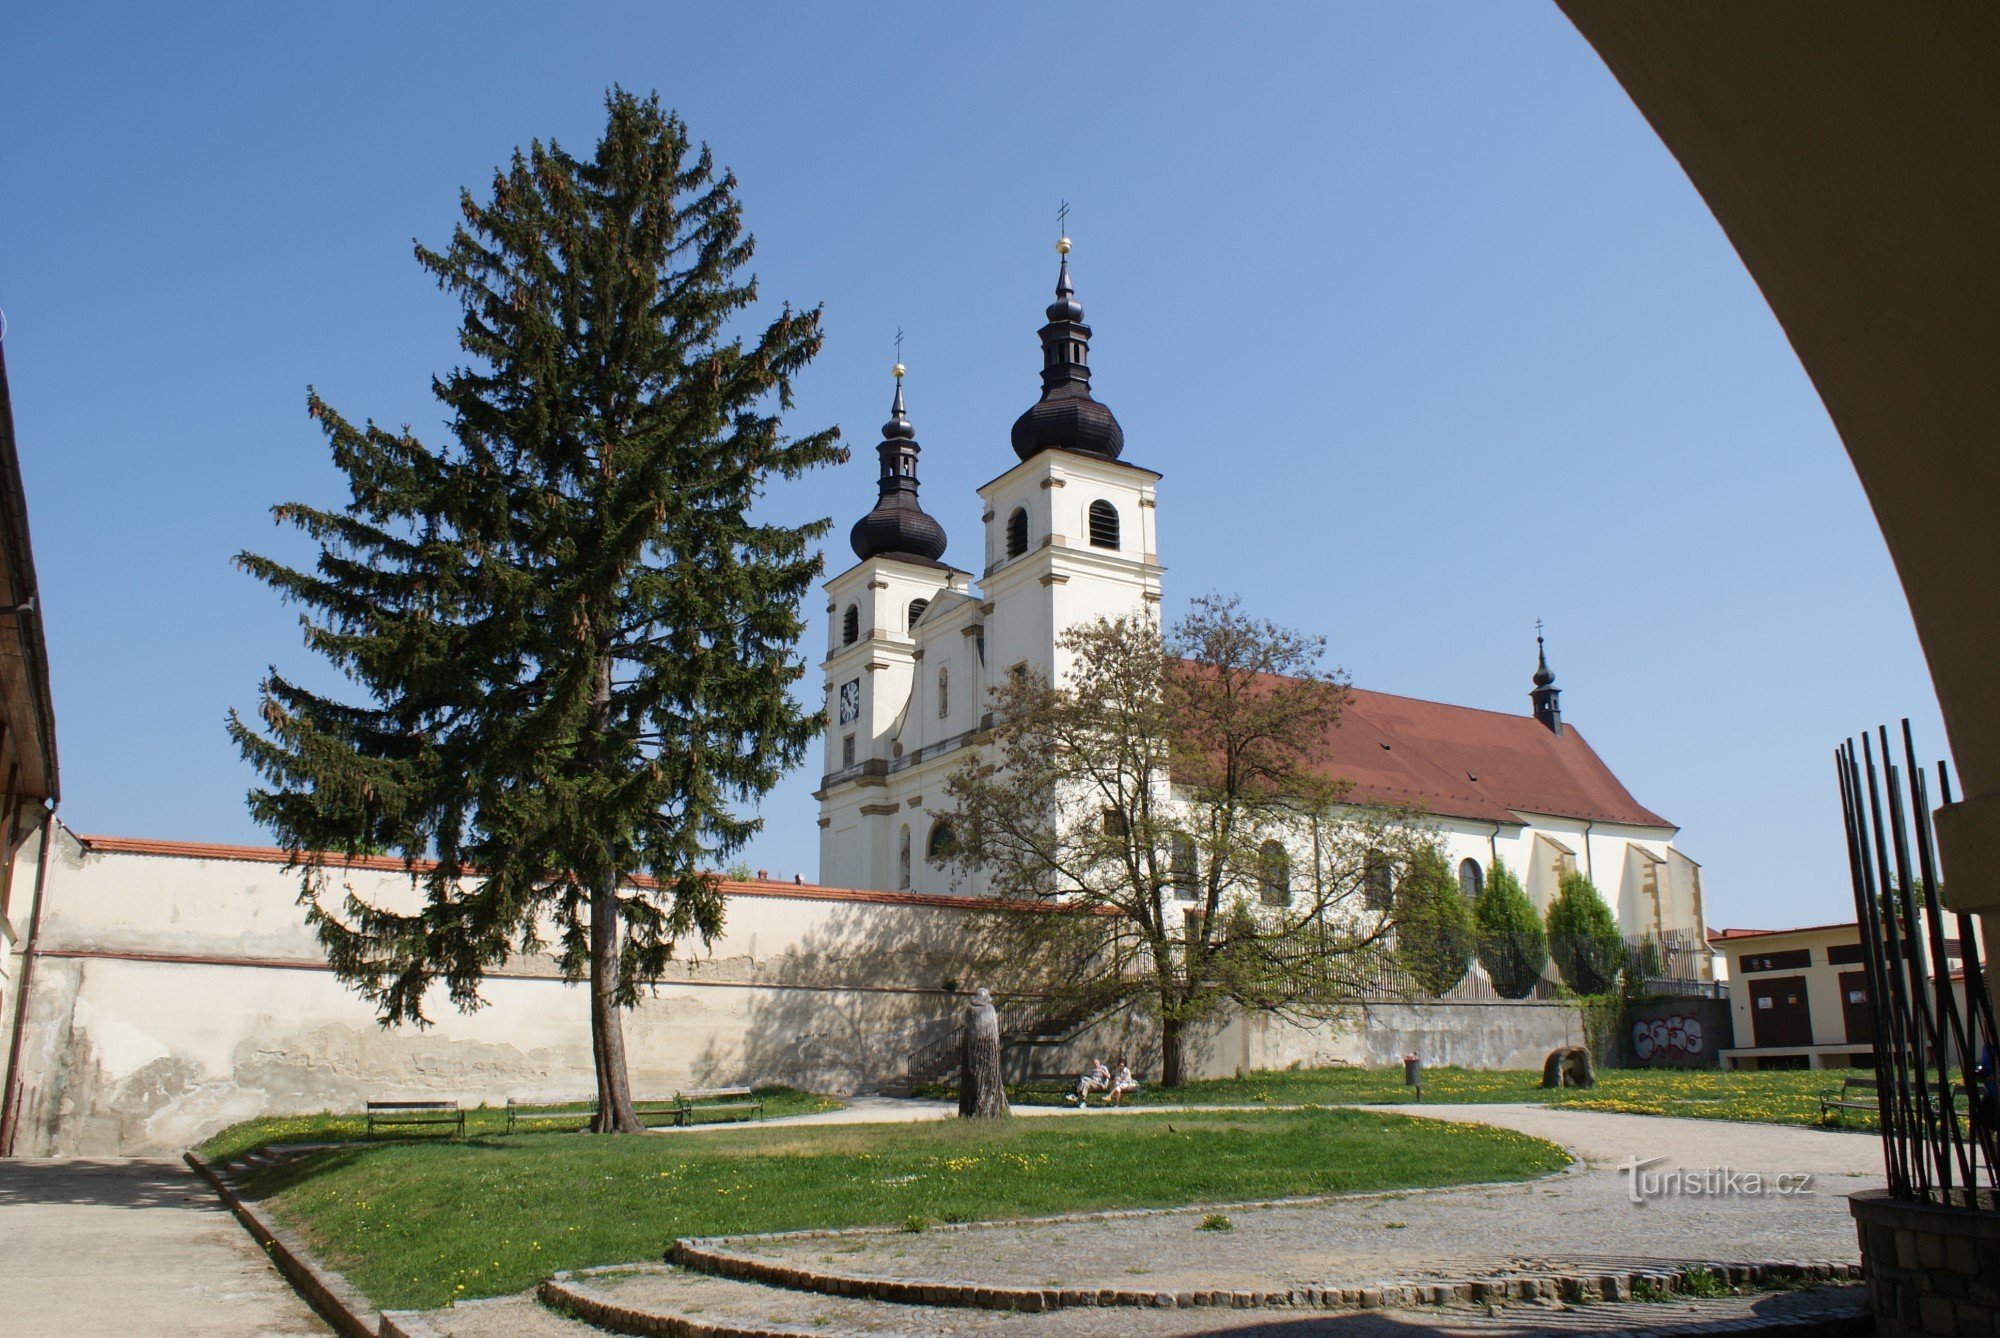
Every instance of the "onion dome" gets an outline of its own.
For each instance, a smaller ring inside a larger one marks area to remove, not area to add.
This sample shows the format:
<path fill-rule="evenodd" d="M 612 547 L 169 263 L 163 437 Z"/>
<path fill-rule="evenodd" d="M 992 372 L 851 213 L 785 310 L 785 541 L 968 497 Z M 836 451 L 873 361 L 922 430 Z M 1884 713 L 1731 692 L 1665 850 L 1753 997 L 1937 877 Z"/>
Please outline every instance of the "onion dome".
<path fill-rule="evenodd" d="M 1061 260 L 1055 300 L 1046 310 L 1047 322 L 1039 332 L 1044 352 L 1041 399 L 1017 419 L 1011 431 L 1011 445 L 1023 461 L 1045 450 L 1060 449 L 1115 460 L 1123 450 L 1123 432 L 1111 411 L 1091 397 L 1088 361 L 1090 327 L 1083 323 L 1084 311 L 1075 296 L 1066 262 L 1071 242 L 1065 237 L 1056 244 Z"/>
<path fill-rule="evenodd" d="M 853 549 L 859 559 L 881 556 L 900 556 L 935 562 L 942 558 L 948 540 L 940 523 L 923 511 L 918 500 L 917 460 L 921 450 L 905 412 L 902 382 L 905 369 L 899 361 L 893 369 L 896 385 L 891 417 L 882 430 L 883 439 L 877 448 L 881 465 L 878 502 L 872 510 L 854 525 L 850 536 Z"/>

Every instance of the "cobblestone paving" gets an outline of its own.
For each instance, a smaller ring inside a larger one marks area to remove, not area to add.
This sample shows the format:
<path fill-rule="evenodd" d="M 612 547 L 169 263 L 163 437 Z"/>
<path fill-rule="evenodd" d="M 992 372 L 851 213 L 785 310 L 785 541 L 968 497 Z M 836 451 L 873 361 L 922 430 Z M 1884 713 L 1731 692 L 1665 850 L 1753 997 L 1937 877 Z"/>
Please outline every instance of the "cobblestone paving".
<path fill-rule="evenodd" d="M 886 1304 L 779 1290 L 659 1268 L 643 1268 L 578 1279 L 584 1291 L 654 1316 L 670 1316 L 743 1331 L 827 1335 L 922 1335 L 928 1338 L 982 1338 L 986 1335 L 1131 1335 L 1135 1338 L 1182 1338 L 1211 1333 L 1278 1338 L 1412 1338 L 1416 1335 L 1474 1338 L 1527 1338 L 1531 1335 L 1716 1333 L 1789 1325 L 1807 1330 L 1862 1313 L 1863 1299 L 1856 1287 L 1822 1287 L 1773 1295 L 1645 1304 L 1517 1305 L 1488 1309 L 1438 1308 L 1356 1312 L 1088 1309 L 1029 1314 Z M 598 1331 L 518 1297 L 427 1313 L 409 1331 L 418 1338 L 575 1338 Z"/>
<path fill-rule="evenodd" d="M 875 1233 L 741 1240 L 728 1247 L 736 1252 L 831 1273 L 997 1285 L 1134 1288 L 1161 1290 L 1356 1286 L 1445 1280 L 1503 1272 L 1537 1272 L 1692 1261 L 1857 1261 L 1859 1253 L 1845 1195 L 1881 1181 L 1879 1142 L 1872 1136 L 1787 1127 L 1554 1110 L 1537 1106 L 1433 1106 L 1423 1115 L 1494 1123 L 1561 1142 L 1582 1159 L 1570 1172 L 1527 1184 L 1365 1196 L 1308 1206 L 1231 1210 L 1229 1231 L 1200 1231 L 1203 1209 L 1052 1223 L 996 1224 L 915 1234 Z M 1719 1197 L 1686 1193 L 1631 1203 L 1630 1177 L 1617 1168 L 1629 1158 L 1660 1158 L 1648 1170 L 1725 1170 L 1814 1175 L 1811 1194 Z"/>

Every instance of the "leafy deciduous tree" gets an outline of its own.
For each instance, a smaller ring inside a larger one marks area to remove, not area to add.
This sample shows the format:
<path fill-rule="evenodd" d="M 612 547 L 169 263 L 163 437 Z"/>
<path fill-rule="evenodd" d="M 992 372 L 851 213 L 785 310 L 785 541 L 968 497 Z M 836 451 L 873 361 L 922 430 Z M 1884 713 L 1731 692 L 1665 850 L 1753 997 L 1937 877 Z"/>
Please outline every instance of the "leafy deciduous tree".
<path fill-rule="evenodd" d="M 740 848 L 758 825 L 737 809 L 767 791 L 816 736 L 818 717 L 794 706 L 801 600 L 821 570 L 810 546 L 828 522 L 784 526 L 752 517 L 765 486 L 842 458 L 833 430 L 788 438 L 779 424 L 795 377 L 822 345 L 818 311 L 783 310 L 747 342 L 731 329 L 757 299 L 734 181 L 658 102 L 613 89 L 605 133 L 589 159 L 537 142 L 496 173 L 486 200 L 461 192 L 462 221 L 444 250 L 416 246 L 417 259 L 463 307 L 460 342 L 470 361 L 432 384 L 450 417 L 452 445 L 436 451 L 403 431 L 351 424 L 314 393 L 308 401 L 351 491 L 340 510 L 288 503 L 274 512 L 320 547 L 310 570 L 245 552 L 238 563 L 304 609 L 305 642 L 359 685 L 359 702 L 316 693 L 272 670 L 262 683 L 261 731 L 230 713 L 229 732 L 262 779 L 248 803 L 302 869 L 302 900 L 334 970 L 376 1003 L 383 1024 L 426 1023 L 425 996 L 439 980 L 460 1009 L 478 1007 L 483 976 L 515 954 L 541 951 L 551 930 L 565 978 L 588 977 L 600 1131 L 636 1131 L 619 1016 L 664 969 L 679 938 L 717 934 L 724 912 L 711 867 Z M 334 895 L 337 857 L 370 849 L 408 859 L 421 904 L 386 906 Z"/>
<path fill-rule="evenodd" d="M 1187 1032 L 1228 1002 L 1281 1015 L 1320 1016 L 1352 998 L 1369 951 L 1386 933 L 1386 909 L 1368 905 L 1367 868 L 1407 860 L 1416 843 L 1403 816 L 1343 806 L 1347 787 L 1320 774 L 1314 756 L 1345 702 L 1345 680 L 1319 668 L 1324 642 L 1243 615 L 1235 599 L 1203 597 L 1166 638 L 1148 618 L 1128 617 L 1072 627 L 1058 639 L 1069 666 L 1060 685 L 1031 672 L 1013 675 L 993 693 L 993 743 L 954 772 L 945 788 L 957 812 L 955 867 L 984 871 L 995 894 L 1048 906 L 1054 913 L 1012 916 L 1008 924 L 1024 938 L 1013 959 L 1033 968 L 1053 1007 L 1072 1016 L 1135 1001 L 1159 1021 L 1163 1086 L 1183 1083 Z"/>

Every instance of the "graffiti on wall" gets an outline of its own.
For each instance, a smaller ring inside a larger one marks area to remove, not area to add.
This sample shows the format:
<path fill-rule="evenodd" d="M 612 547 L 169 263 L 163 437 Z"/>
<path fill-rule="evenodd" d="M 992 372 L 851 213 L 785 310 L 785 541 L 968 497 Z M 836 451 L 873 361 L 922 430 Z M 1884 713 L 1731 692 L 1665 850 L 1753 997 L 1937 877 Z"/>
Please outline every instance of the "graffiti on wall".
<path fill-rule="evenodd" d="M 1636 1057 L 1643 1063 L 1658 1057 L 1667 1058 L 1676 1052 L 1689 1057 L 1701 1055 L 1704 1045 L 1703 1028 L 1700 1020 L 1690 1013 L 1635 1021 L 1633 1025 L 1633 1046 Z"/>

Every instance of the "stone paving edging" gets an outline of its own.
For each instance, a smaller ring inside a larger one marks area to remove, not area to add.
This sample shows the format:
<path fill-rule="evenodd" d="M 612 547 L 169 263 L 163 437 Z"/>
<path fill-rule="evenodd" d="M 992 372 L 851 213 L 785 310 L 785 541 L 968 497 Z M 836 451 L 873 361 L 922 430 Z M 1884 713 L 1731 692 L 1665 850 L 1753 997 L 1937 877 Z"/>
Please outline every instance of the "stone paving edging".
<path fill-rule="evenodd" d="M 544 1306 L 610 1332 L 639 1335 L 645 1338 L 815 1338 L 813 1331 L 713 1323 L 681 1315 L 620 1304 L 579 1284 L 577 1273 L 566 1271 L 554 1273 L 535 1288 L 536 1299 Z M 430 1338 L 431 1330 L 409 1332 L 406 1338 Z M 385 1329 L 384 1338 L 403 1338 L 403 1334 L 390 1336 Z M 600 1271 L 617 1272 L 612 1268 Z"/>
<path fill-rule="evenodd" d="M 669 1253 L 667 1261 L 693 1271 L 792 1290 L 895 1303 L 1037 1313 L 1065 1308 L 1118 1307 L 1181 1309 L 1206 1308 L 1373 1309 L 1515 1300 L 1612 1301 L 1628 1300 L 1641 1283 L 1678 1295 L 1684 1271 L 1705 1270 L 1737 1287 L 1779 1282 L 1849 1280 L 1861 1277 L 1860 1265 L 1827 1261 L 1688 1262 L 1629 1270 L 1541 1271 L 1519 1276 L 1498 1275 L 1447 1282 L 1349 1286 L 1306 1286 L 1277 1290 L 1243 1289 L 1186 1289 L 1167 1291 L 1120 1288 L 992 1286 L 928 1279 L 890 1279 L 820 1271 L 729 1252 L 708 1241 L 680 1240 Z"/>
<path fill-rule="evenodd" d="M 938 1233 L 1140 1219 L 1150 1217 L 1279 1208 L 1315 1207 L 1352 1200 L 1404 1198 L 1464 1191 L 1511 1189 L 1544 1183 L 1559 1176 L 1584 1173 L 1585 1161 L 1574 1150 L 1558 1144 L 1571 1161 L 1556 1171 L 1517 1180 L 1419 1186 L 1400 1189 L 1346 1191 L 1288 1197 L 1118 1209 L 1105 1209 L 1027 1217 L 979 1219 L 975 1221 L 926 1223 L 925 1232 Z M 694 1244 L 836 1239 L 866 1236 L 893 1236 L 904 1233 L 901 1226 L 868 1225 L 842 1228 L 820 1228 L 683 1239 Z M 682 1241 L 667 1251 L 666 1262 L 673 1262 L 673 1251 Z"/>
<path fill-rule="evenodd" d="M 297 1293 L 338 1332 L 350 1338 L 377 1338 L 382 1319 L 368 1302 L 343 1276 L 318 1264 L 294 1236 L 271 1225 L 236 1189 L 232 1177 L 190 1150 L 182 1154 L 187 1165 L 216 1191 L 224 1204 L 268 1256 Z"/>

